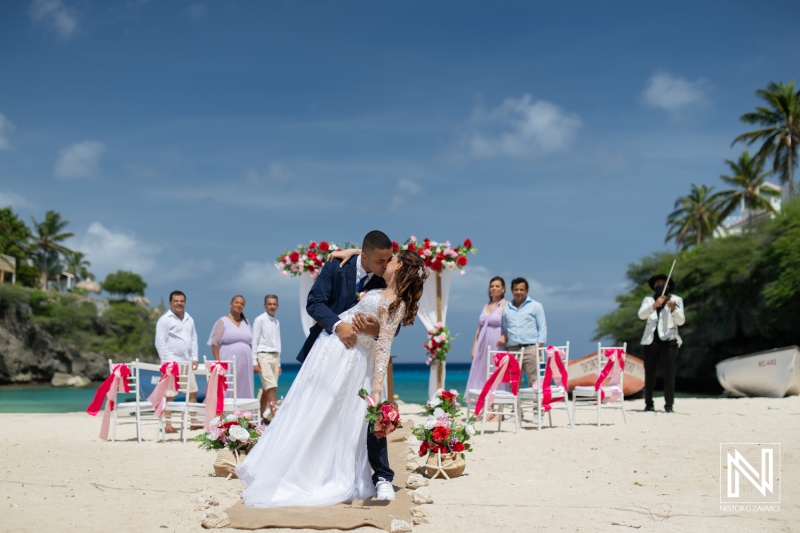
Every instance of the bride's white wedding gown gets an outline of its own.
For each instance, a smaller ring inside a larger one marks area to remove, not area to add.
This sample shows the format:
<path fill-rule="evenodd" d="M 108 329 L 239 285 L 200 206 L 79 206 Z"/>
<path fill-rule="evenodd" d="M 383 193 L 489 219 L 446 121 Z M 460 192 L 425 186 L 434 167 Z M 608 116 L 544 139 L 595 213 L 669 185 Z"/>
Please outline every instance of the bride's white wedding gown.
<path fill-rule="evenodd" d="M 406 310 L 402 302 L 392 315 L 388 315 L 389 299 L 383 296 L 383 291 L 370 291 L 353 307 L 340 315 L 341 320 L 351 323 L 355 313 L 360 312 L 377 318 L 380 324 L 380 334 L 377 341 L 368 335 L 359 335 L 355 348 L 347 349 L 337 336 L 323 332 L 314 344 L 274 419 L 241 465 L 236 468 L 237 476 L 247 485 L 242 494 L 245 505 L 254 507 L 325 506 L 372 497 L 376 491 L 372 483 L 366 445 L 367 425 L 365 418 L 367 403 L 357 395 L 361 388 L 371 391 L 374 383 L 382 383 L 389 359 L 391 345 L 399 324 Z"/>

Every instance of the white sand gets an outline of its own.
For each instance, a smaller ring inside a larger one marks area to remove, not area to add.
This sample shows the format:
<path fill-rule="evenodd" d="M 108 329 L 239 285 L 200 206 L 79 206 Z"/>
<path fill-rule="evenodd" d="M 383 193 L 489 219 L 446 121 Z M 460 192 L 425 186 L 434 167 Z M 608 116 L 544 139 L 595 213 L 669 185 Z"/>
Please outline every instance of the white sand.
<path fill-rule="evenodd" d="M 793 531 L 800 522 L 800 397 L 778 399 L 679 399 L 674 414 L 641 412 L 643 401 L 627 402 L 628 423 L 623 425 L 620 411 L 604 412 L 604 425 L 597 429 L 593 412 L 579 411 L 578 425 L 570 430 L 563 410 L 554 410 L 554 428 L 544 427 L 540 433 L 528 423 L 518 435 L 507 422 L 502 431 L 473 438 L 476 451 L 468 455 L 466 475 L 451 481 L 433 480 L 430 487 L 435 503 L 427 506 L 431 523 L 414 526 L 416 532 L 543 531 Z M 174 435 L 168 443 L 153 443 L 154 425 L 147 428 L 148 443 L 136 444 L 132 426 L 121 426 L 116 444 L 98 440 L 99 420 L 82 413 L 42 415 L 0 414 L 1 473 L 0 480 L 1 531 L 201 531 L 202 511 L 198 497 L 212 494 L 224 509 L 234 501 L 240 483 L 210 476 L 213 454 L 198 449 L 194 443 L 181 444 Z M 727 512 L 720 509 L 720 442 L 781 443 L 780 510 L 776 512 Z M 404 406 L 403 412 L 419 412 L 414 406 Z"/>

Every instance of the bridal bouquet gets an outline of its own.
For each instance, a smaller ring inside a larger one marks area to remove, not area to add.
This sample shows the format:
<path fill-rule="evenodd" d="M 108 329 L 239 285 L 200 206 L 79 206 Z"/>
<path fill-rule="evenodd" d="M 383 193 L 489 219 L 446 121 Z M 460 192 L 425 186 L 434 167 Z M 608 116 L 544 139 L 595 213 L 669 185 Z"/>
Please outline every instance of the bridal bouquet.
<path fill-rule="evenodd" d="M 417 252 L 419 256 L 423 259 L 425 266 L 432 271 L 451 270 L 461 270 L 468 264 L 467 253 L 477 254 L 477 249 L 473 248 L 471 240 L 467 239 L 460 245 L 451 245 L 450 241 L 439 243 L 426 238 L 420 243 L 416 237 L 412 236 L 400 247 L 397 243 L 393 243 L 394 252 L 401 248 Z"/>
<path fill-rule="evenodd" d="M 440 389 L 426 405 L 424 409 L 429 418 L 426 422 L 412 428 L 412 434 L 422 441 L 418 452 L 421 457 L 428 453 L 460 453 L 463 460 L 465 458 L 463 452 L 472 451 L 471 445 L 467 442 L 475 433 L 474 425 L 475 418 L 471 417 L 466 423 L 462 423 L 461 406 L 458 400 L 458 392 L 454 390 L 447 391 Z"/>
<path fill-rule="evenodd" d="M 372 398 L 366 390 L 362 388 L 358 393 L 361 398 L 365 399 L 368 405 L 366 418 L 370 423 L 370 432 L 379 438 L 384 438 L 400 427 L 402 427 L 397 403 L 387 401 L 376 404 Z"/>
<path fill-rule="evenodd" d="M 428 331 L 428 341 L 422 345 L 427 351 L 427 364 L 431 365 L 434 361 L 445 362 L 447 353 L 451 350 L 451 342 L 456 337 L 450 334 L 450 330 L 442 322 L 438 322 L 433 329 Z"/>
<path fill-rule="evenodd" d="M 210 430 L 195 437 L 194 441 L 199 442 L 199 447 L 208 450 L 228 448 L 232 451 L 247 452 L 255 445 L 265 428 L 253 420 L 254 416 L 250 411 L 237 411 L 224 416 L 217 416 L 210 423 Z"/>

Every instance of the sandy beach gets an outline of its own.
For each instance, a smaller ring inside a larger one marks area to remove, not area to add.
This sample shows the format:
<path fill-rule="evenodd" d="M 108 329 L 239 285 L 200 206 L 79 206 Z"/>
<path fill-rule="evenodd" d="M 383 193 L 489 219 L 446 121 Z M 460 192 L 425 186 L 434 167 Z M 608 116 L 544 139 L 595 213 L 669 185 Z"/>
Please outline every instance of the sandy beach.
<path fill-rule="evenodd" d="M 449 481 L 433 480 L 430 487 L 434 503 L 426 506 L 431 523 L 413 526 L 419 532 L 461 531 L 465 532 L 538 530 L 547 531 L 792 531 L 800 521 L 800 397 L 777 399 L 678 399 L 675 414 L 642 412 L 643 400 L 627 402 L 628 423 L 624 425 L 619 411 L 604 412 L 604 424 L 598 429 L 593 412 L 579 410 L 576 428 L 570 430 L 563 409 L 553 412 L 554 427 L 538 431 L 528 421 L 517 435 L 510 424 L 472 440 L 476 451 L 469 455 L 465 476 Z M 174 435 L 167 443 L 153 443 L 154 426 L 146 427 L 149 442 L 135 443 L 133 426 L 120 426 L 116 444 L 98 439 L 100 420 L 81 413 L 61 414 L 0 414 L 2 531 L 202 531 L 203 502 L 213 497 L 224 510 L 236 501 L 240 483 L 211 476 L 213 454 L 199 449 L 194 442 L 181 443 Z M 781 443 L 780 482 L 781 503 L 778 511 L 726 511 L 720 507 L 720 443 Z M 403 415 L 418 419 L 419 405 L 402 405 Z M 378 531 L 369 527 L 358 531 Z"/>

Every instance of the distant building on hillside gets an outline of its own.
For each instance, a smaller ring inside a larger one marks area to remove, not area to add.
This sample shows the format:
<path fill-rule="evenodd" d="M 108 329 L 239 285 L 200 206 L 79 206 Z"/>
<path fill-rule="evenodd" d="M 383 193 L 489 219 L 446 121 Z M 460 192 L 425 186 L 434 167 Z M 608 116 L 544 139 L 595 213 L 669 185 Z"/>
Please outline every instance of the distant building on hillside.
<path fill-rule="evenodd" d="M 747 227 L 748 223 L 754 223 L 763 220 L 767 217 L 774 218 L 776 213 L 780 213 L 784 192 L 782 186 L 766 181 L 763 187 L 782 193 L 774 197 L 769 198 L 769 202 L 775 211 L 775 214 L 765 209 L 752 211 L 746 208 L 744 204 L 744 199 L 741 200 L 738 213 L 727 217 L 722 223 L 714 232 L 713 237 L 715 238 L 741 234 L 743 230 Z"/>
<path fill-rule="evenodd" d="M 16 283 L 16 258 L 4 254 L 0 254 L 0 283 Z"/>

